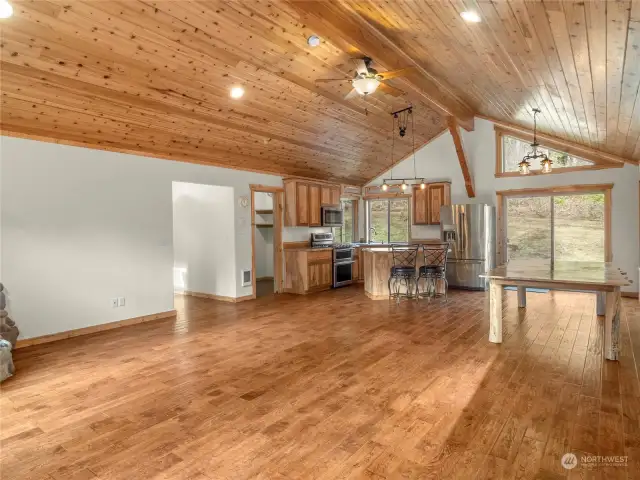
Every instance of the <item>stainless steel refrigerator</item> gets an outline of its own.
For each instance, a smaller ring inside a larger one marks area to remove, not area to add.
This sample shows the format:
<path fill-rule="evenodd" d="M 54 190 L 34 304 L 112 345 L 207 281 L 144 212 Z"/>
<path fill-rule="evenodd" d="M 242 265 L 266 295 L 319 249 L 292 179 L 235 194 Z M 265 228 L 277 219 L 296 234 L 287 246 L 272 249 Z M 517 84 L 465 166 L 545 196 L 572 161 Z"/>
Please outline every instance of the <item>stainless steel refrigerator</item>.
<path fill-rule="evenodd" d="M 487 290 L 487 281 L 478 276 L 496 266 L 496 214 L 494 206 L 482 204 L 457 204 L 459 205 L 442 206 L 440 213 L 441 236 L 442 240 L 450 243 L 450 247 L 446 275 L 450 287 L 478 290 Z"/>

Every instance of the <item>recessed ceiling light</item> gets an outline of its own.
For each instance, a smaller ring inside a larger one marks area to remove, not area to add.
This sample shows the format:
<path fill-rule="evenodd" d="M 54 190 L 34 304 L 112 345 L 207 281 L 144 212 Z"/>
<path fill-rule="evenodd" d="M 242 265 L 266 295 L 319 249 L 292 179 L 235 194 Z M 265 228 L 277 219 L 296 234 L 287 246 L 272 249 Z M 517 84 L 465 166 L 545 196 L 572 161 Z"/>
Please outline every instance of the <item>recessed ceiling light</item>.
<path fill-rule="evenodd" d="M 320 45 L 321 41 L 321 39 L 316 35 L 311 35 L 307 40 L 308 45 L 312 47 L 316 47 Z"/>
<path fill-rule="evenodd" d="M 243 87 L 241 86 L 235 86 L 231 88 L 230 94 L 231 98 L 237 99 L 241 98 L 244 94 L 245 92 Z"/>
<path fill-rule="evenodd" d="M 5 19 L 11 17 L 13 13 L 13 9 L 11 5 L 6 1 L 5 0 L 1 0 L 0 3 L 0 19 Z"/>
<path fill-rule="evenodd" d="M 460 13 L 460 15 L 464 20 L 468 22 L 477 23 L 481 21 L 481 19 L 479 15 L 475 12 L 471 11 L 464 11 Z"/>

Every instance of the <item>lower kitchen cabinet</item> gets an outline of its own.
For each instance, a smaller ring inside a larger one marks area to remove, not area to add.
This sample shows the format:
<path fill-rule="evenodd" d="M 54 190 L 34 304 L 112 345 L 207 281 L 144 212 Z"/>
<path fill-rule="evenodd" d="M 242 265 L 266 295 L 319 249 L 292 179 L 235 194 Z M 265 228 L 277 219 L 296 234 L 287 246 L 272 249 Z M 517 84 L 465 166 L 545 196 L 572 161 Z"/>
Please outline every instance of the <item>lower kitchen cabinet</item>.
<path fill-rule="evenodd" d="M 330 289 L 332 285 L 333 277 L 333 253 L 332 249 L 318 249 L 294 249 L 284 250 L 285 264 L 285 281 L 284 292 L 300 294 L 306 294 L 312 292 Z"/>

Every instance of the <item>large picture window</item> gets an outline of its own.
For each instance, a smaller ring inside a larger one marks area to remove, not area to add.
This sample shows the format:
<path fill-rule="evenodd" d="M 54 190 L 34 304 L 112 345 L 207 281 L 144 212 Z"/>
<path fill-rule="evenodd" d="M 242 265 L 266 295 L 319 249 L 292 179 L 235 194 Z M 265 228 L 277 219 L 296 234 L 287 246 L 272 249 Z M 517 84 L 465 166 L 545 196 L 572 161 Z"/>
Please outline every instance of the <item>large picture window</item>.
<path fill-rule="evenodd" d="M 409 210 L 409 198 L 385 198 L 383 199 L 371 199 L 367 201 L 367 241 L 377 243 L 404 243 L 409 242 L 409 231 L 410 227 Z"/>
<path fill-rule="evenodd" d="M 357 236 L 356 231 L 357 227 L 356 223 L 357 213 L 354 213 L 357 206 L 357 201 L 349 200 L 341 200 L 341 207 L 343 210 L 343 223 L 341 227 L 335 227 L 333 231 L 335 240 L 341 243 L 351 243 L 357 241 Z"/>

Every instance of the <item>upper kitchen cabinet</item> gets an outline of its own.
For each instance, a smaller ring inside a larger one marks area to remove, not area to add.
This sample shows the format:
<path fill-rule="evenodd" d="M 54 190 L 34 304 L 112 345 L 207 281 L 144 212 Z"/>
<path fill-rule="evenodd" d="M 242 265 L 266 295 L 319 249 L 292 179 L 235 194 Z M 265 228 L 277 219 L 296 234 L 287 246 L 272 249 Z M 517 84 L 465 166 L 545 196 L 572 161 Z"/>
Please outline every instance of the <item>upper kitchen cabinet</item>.
<path fill-rule="evenodd" d="M 285 196 L 285 226 L 321 226 L 321 206 L 337 206 L 340 204 L 341 186 L 311 181 L 309 180 L 288 178 L 284 180 Z"/>
<path fill-rule="evenodd" d="M 325 206 L 330 205 L 337 206 L 340 202 L 340 186 L 322 185 L 321 188 L 321 205 Z"/>
<path fill-rule="evenodd" d="M 413 186 L 412 207 L 413 225 L 436 225 L 440 224 L 440 206 L 451 205 L 451 186 L 449 182 L 428 183 L 425 189 L 421 189 L 419 185 Z"/>

